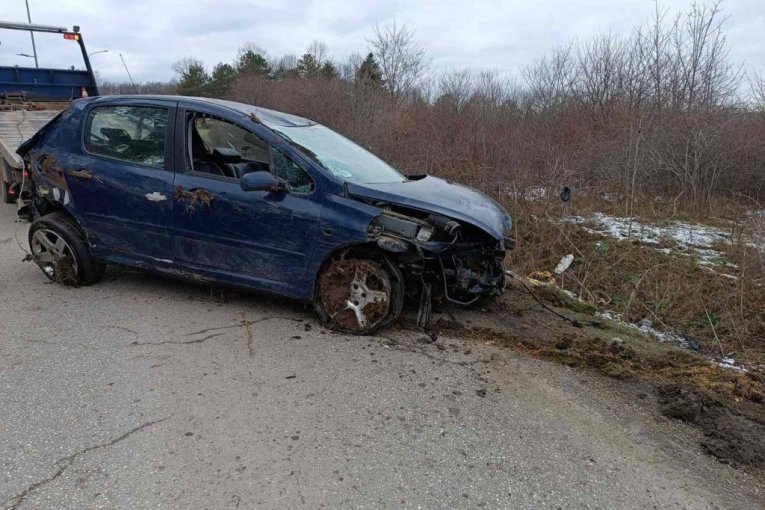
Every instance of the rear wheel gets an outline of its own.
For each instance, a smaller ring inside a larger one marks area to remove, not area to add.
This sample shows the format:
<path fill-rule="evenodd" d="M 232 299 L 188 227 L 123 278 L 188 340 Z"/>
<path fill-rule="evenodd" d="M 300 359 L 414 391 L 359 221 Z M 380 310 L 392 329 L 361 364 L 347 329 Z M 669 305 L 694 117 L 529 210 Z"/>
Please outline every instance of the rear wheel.
<path fill-rule="evenodd" d="M 366 259 L 340 258 L 329 263 L 320 274 L 318 284 L 316 300 L 316 308 L 323 322 L 329 327 L 336 330 L 356 334 L 368 334 L 388 326 L 399 317 L 403 304 L 403 278 L 399 270 L 391 263 Z"/>
<path fill-rule="evenodd" d="M 29 231 L 29 243 L 33 259 L 50 280 L 70 286 L 89 285 L 98 281 L 102 276 L 105 270 L 105 265 L 99 262 L 92 256 L 87 241 L 76 224 L 66 215 L 59 213 L 51 213 L 40 218 L 31 224 Z"/>

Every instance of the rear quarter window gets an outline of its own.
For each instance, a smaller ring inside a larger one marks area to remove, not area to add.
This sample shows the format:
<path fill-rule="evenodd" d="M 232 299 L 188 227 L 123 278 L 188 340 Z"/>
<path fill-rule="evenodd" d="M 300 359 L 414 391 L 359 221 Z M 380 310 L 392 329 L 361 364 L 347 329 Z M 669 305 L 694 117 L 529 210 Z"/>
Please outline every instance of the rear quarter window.
<path fill-rule="evenodd" d="M 102 106 L 91 109 L 85 124 L 84 140 L 85 150 L 90 154 L 155 168 L 165 168 L 165 143 L 169 112 L 167 108 L 143 106 Z"/>

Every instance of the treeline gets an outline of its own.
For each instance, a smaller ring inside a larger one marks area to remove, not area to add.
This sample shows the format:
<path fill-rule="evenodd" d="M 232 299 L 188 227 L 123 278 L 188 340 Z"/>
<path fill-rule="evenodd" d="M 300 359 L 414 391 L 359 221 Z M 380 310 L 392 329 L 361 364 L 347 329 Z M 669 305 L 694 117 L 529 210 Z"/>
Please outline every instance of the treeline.
<path fill-rule="evenodd" d="M 355 54 L 338 61 L 331 58 L 325 44 L 314 42 L 301 56 L 289 55 L 273 58 L 252 43 L 242 47 L 233 63 L 218 63 L 208 73 L 201 61 L 184 58 L 174 65 L 178 78 L 174 84 L 156 84 L 158 89 L 174 87 L 181 94 L 223 97 L 311 117 L 367 146 L 397 166 L 413 173 L 432 173 L 461 180 L 497 195 L 516 195 L 531 187 L 569 185 L 579 194 L 619 196 L 627 214 L 645 197 L 663 197 L 686 209 L 710 212 L 724 199 L 765 201 L 765 84 L 731 61 L 724 33 L 724 19 L 717 3 L 691 6 L 689 12 L 671 18 L 657 6 L 655 18 L 626 37 L 608 34 L 586 41 L 568 43 L 539 58 L 515 77 L 458 70 L 438 74 L 429 72 L 429 57 L 408 26 L 375 28 L 364 55 Z"/>
<path fill-rule="evenodd" d="M 214 66 L 209 74 L 205 69 L 203 62 L 193 57 L 186 57 L 176 62 L 172 67 L 178 78 L 177 89 L 179 93 L 184 95 L 222 97 L 228 94 L 237 79 L 244 77 L 255 77 L 279 81 L 293 78 L 310 79 L 314 78 L 341 79 L 340 66 L 329 59 L 327 45 L 315 40 L 301 57 L 290 54 L 274 59 L 267 59 L 265 51 L 251 42 L 241 47 L 233 63 L 220 62 Z M 354 76 L 348 76 L 348 70 L 353 66 L 347 65 L 342 67 L 344 80 Z M 369 57 L 373 63 L 374 58 L 370 53 Z"/>

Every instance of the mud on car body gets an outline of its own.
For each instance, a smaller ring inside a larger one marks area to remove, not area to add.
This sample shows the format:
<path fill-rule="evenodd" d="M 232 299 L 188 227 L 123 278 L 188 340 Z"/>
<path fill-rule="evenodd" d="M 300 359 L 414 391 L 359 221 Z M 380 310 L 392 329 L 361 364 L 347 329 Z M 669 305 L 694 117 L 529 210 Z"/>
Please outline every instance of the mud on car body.
<path fill-rule="evenodd" d="M 419 322 L 426 325 L 433 300 L 446 300 L 466 305 L 504 290 L 504 252 L 513 247 L 510 217 L 498 204 L 478 191 L 431 176 L 406 176 L 348 139 L 310 120 L 253 106 L 220 100 L 169 96 L 115 96 L 78 100 L 18 149 L 32 182 L 30 244 L 33 258 L 49 278 L 73 285 L 93 284 L 102 276 L 106 264 L 117 264 L 218 285 L 246 288 L 314 303 L 319 316 L 329 327 L 353 333 L 368 333 L 386 326 L 397 318 L 407 298 L 419 304 Z"/>

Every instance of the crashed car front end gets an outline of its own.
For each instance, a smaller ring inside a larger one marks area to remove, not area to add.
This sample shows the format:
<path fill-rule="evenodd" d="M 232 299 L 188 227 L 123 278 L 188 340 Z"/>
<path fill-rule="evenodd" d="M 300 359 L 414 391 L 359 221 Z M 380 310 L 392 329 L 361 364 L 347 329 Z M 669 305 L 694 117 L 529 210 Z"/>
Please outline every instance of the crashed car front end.
<path fill-rule="evenodd" d="M 369 236 L 381 249 L 393 254 L 407 280 L 407 290 L 411 295 L 418 291 L 428 294 L 436 301 L 444 300 L 462 305 L 470 305 L 483 296 L 500 294 L 504 288 L 504 261 L 506 250 L 513 247 L 514 241 L 511 237 L 497 239 L 476 227 L 438 214 L 403 209 L 399 207 L 385 206 L 381 215 L 371 222 L 368 231 Z"/>
<path fill-rule="evenodd" d="M 410 298 L 420 301 L 420 325 L 428 321 L 430 302 L 450 302 L 465 306 L 475 303 L 482 297 L 503 293 L 505 280 L 504 262 L 506 251 L 514 248 L 516 242 L 510 235 L 513 220 L 496 201 L 475 189 L 432 176 L 409 176 L 399 182 L 347 184 L 348 196 L 379 208 L 379 214 L 369 223 L 367 237 L 396 261 L 406 281 L 406 291 Z"/>

